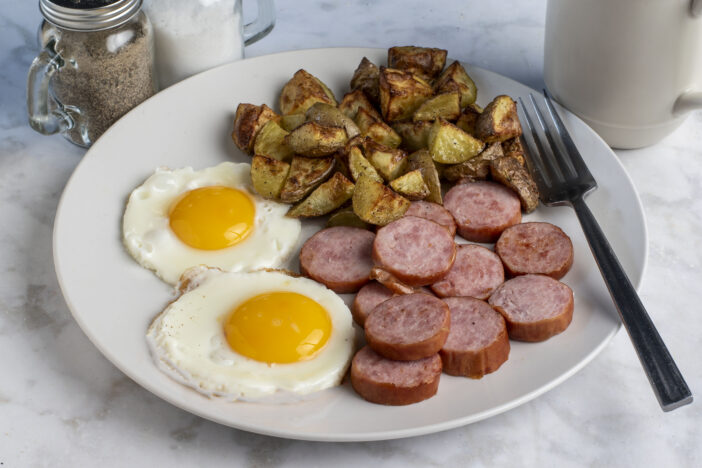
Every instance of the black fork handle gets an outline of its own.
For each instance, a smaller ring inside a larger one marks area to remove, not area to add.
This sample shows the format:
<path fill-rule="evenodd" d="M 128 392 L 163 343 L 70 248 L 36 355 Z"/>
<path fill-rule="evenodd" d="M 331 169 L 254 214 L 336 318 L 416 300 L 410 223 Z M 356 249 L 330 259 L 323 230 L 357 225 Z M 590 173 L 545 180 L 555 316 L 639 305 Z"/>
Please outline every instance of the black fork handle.
<path fill-rule="evenodd" d="M 692 402 L 693 398 L 690 390 L 626 274 L 597 222 L 582 197 L 578 197 L 572 203 L 592 252 L 621 319 L 628 333 L 661 407 L 665 411 L 669 411 Z"/>

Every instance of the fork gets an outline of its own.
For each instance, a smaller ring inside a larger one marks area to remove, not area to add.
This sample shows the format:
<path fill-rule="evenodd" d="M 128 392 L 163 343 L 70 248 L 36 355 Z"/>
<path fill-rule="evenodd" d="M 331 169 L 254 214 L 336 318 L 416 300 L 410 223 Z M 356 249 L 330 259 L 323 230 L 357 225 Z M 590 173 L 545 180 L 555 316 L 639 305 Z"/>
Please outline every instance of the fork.
<path fill-rule="evenodd" d="M 670 411 L 693 401 L 692 394 L 664 343 L 596 220 L 584 200 L 584 196 L 597 188 L 597 183 L 587 167 L 555 108 L 546 90 L 543 89 L 544 99 L 550 117 L 549 121 L 545 118 L 530 92 L 531 112 L 520 97 L 520 106 L 528 131 L 523 133 L 531 158 L 531 171 L 540 191 L 540 199 L 546 206 L 569 205 L 574 209 L 610 294 L 663 411 Z"/>

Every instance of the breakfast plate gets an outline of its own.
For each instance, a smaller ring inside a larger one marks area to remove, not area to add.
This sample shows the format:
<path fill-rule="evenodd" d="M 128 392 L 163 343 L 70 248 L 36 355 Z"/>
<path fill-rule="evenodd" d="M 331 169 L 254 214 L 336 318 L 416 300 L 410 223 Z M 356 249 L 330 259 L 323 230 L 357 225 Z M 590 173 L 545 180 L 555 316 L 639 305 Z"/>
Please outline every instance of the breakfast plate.
<path fill-rule="evenodd" d="M 175 296 L 172 288 L 132 260 L 121 242 L 121 221 L 128 195 L 159 166 L 204 168 L 229 160 L 246 163 L 250 158 L 237 149 L 230 137 L 234 112 L 239 102 L 276 106 L 281 87 L 300 67 L 317 76 L 340 97 L 347 91 L 351 74 L 364 55 L 376 63 L 385 63 L 386 51 L 377 49 L 340 48 L 296 51 L 264 56 L 231 63 L 198 75 L 161 92 L 127 114 L 97 141 L 75 170 L 61 198 L 54 227 L 54 262 L 60 286 L 75 320 L 98 349 L 123 372 L 146 389 L 178 407 L 221 424 L 253 432 L 289 438 L 325 441 L 360 441 L 390 439 L 431 433 L 479 421 L 523 404 L 563 382 L 593 359 L 615 334 L 621 325 L 574 213 L 568 207 L 541 208 L 524 217 L 524 221 L 548 221 L 561 227 L 573 239 L 575 264 L 562 281 L 572 287 L 576 296 L 573 322 L 566 331 L 542 343 L 512 342 L 510 358 L 498 371 L 478 380 L 443 375 L 436 397 L 404 408 L 370 404 L 355 394 L 349 383 L 314 394 L 302 401 L 286 404 L 231 402 L 206 397 L 174 381 L 159 370 L 150 355 L 145 336 L 149 324 Z M 646 265 L 647 237 L 643 209 L 632 183 L 616 156 L 596 134 L 575 116 L 564 110 L 563 119 L 600 186 L 587 200 L 634 284 L 639 285 Z M 478 103 L 484 105 L 497 95 L 525 96 L 534 90 L 497 74 L 466 65 L 478 88 Z M 321 227 L 323 221 L 304 221 L 298 246 Z M 295 254 L 289 268 L 298 268 Z"/>

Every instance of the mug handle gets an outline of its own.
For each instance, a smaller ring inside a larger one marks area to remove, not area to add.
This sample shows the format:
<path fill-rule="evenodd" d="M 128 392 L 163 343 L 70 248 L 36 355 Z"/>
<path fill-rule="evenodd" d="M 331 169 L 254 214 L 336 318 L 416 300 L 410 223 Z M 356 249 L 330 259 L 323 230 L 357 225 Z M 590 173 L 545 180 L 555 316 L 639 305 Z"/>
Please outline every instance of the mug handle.
<path fill-rule="evenodd" d="M 691 0 L 690 9 L 690 14 L 694 17 L 698 17 L 702 16 L 702 0 Z"/>
<path fill-rule="evenodd" d="M 50 41 L 37 57 L 33 61 L 29 70 L 27 81 L 27 106 L 30 126 L 37 132 L 47 135 L 64 132 L 74 127 L 75 123 L 69 114 L 65 112 L 63 104 L 56 99 L 50 92 L 50 83 L 53 77 L 64 65 L 64 61 L 54 49 L 55 41 Z M 49 107 L 50 102 L 54 103 L 54 107 L 50 112 Z"/>
<path fill-rule="evenodd" d="M 250 45 L 266 36 L 274 27 L 276 18 L 275 15 L 275 8 L 273 0 L 257 0 L 258 14 L 256 19 L 252 22 L 244 25 L 243 30 L 244 43 L 246 46 Z"/>

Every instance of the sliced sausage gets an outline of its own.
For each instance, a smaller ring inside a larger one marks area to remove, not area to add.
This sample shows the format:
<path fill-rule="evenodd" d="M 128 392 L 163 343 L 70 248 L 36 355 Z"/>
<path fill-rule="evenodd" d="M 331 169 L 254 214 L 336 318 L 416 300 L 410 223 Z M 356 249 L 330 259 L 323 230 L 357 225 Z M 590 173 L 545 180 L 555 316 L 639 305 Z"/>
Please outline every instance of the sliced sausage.
<path fill-rule="evenodd" d="M 363 286 L 356 295 L 352 304 L 351 310 L 352 316 L 355 322 L 363 328 L 366 318 L 377 305 L 391 298 L 395 294 L 391 290 L 376 281 L 372 281 Z"/>
<path fill-rule="evenodd" d="M 460 296 L 468 296 L 480 299 L 487 299 L 498 286 L 504 282 L 504 268 L 497 254 L 482 246 L 471 244 L 457 245 L 456 259 L 451 269 L 445 277 L 430 287 L 439 297 Z"/>
<path fill-rule="evenodd" d="M 409 209 L 405 212 L 405 216 L 414 216 L 427 219 L 443 226 L 449 230 L 451 236 L 455 236 L 456 230 L 456 224 L 451 213 L 439 204 L 426 201 L 416 201 L 410 204 Z"/>
<path fill-rule="evenodd" d="M 467 240 L 477 242 L 495 242 L 505 228 L 521 222 L 521 205 L 518 196 L 511 190 L 497 183 L 485 181 L 477 181 L 456 185 L 447 192 L 444 199 L 444 206 L 452 215 L 456 221 L 458 234 Z"/>
<path fill-rule="evenodd" d="M 496 244 L 495 249 L 504 264 L 506 270 L 512 276 L 528 274 L 543 274 L 558 279 L 562 278 L 569 270 L 573 262 L 573 246 L 569 237 L 558 227 L 552 224 L 543 222 L 531 222 L 514 225 L 504 230 Z"/>
<path fill-rule="evenodd" d="M 430 356 L 438 352 L 445 342 L 449 332 L 450 321 L 449 308 L 441 299 L 425 294 L 418 293 L 396 296 L 378 305 L 367 318 L 365 322 L 365 334 L 368 345 L 379 354 L 387 358 L 397 360 L 416 360 Z"/>
<path fill-rule="evenodd" d="M 456 247 L 453 238 L 445 228 L 434 222 L 414 216 L 405 216 L 379 229 L 373 244 L 373 259 L 379 267 L 387 271 L 409 286 L 423 286 L 432 284 L 442 278 L 449 270 L 453 264 L 456 253 Z"/>
<path fill-rule="evenodd" d="M 305 242 L 300 253 L 300 269 L 303 274 L 325 285 L 337 293 L 346 293 L 355 292 L 369 280 L 370 271 L 373 266 L 371 254 L 375 235 L 364 229 L 345 226 L 338 226 L 319 231 Z"/>
<path fill-rule="evenodd" d="M 571 322 L 574 304 L 573 291 L 566 285 L 548 276 L 531 274 L 516 277 L 507 281 L 497 288 L 489 300 L 489 304 L 502 314 L 506 321 L 508 334 L 511 339 L 530 342 L 543 341 L 565 330 Z"/>
<path fill-rule="evenodd" d="M 450 310 L 450 332 L 446 342 L 440 351 L 444 372 L 450 375 L 480 378 L 495 371 L 509 358 L 510 346 L 505 321 L 501 315 L 485 302 L 471 297 L 450 297 L 444 299 Z"/>
<path fill-rule="evenodd" d="M 355 391 L 365 399 L 371 402 L 386 405 L 406 405 L 419 402 L 431 397 L 437 393 L 442 367 L 442 363 L 438 354 L 416 361 L 395 361 L 384 358 L 373 351 L 369 346 L 365 346 L 355 354 L 351 366 L 351 383 Z"/>
<path fill-rule="evenodd" d="M 377 281 L 396 294 L 404 294 L 423 293 L 433 295 L 432 291 L 425 287 L 416 287 L 410 286 L 402 282 L 395 276 L 379 267 L 375 267 L 371 269 L 370 278 Z"/>

